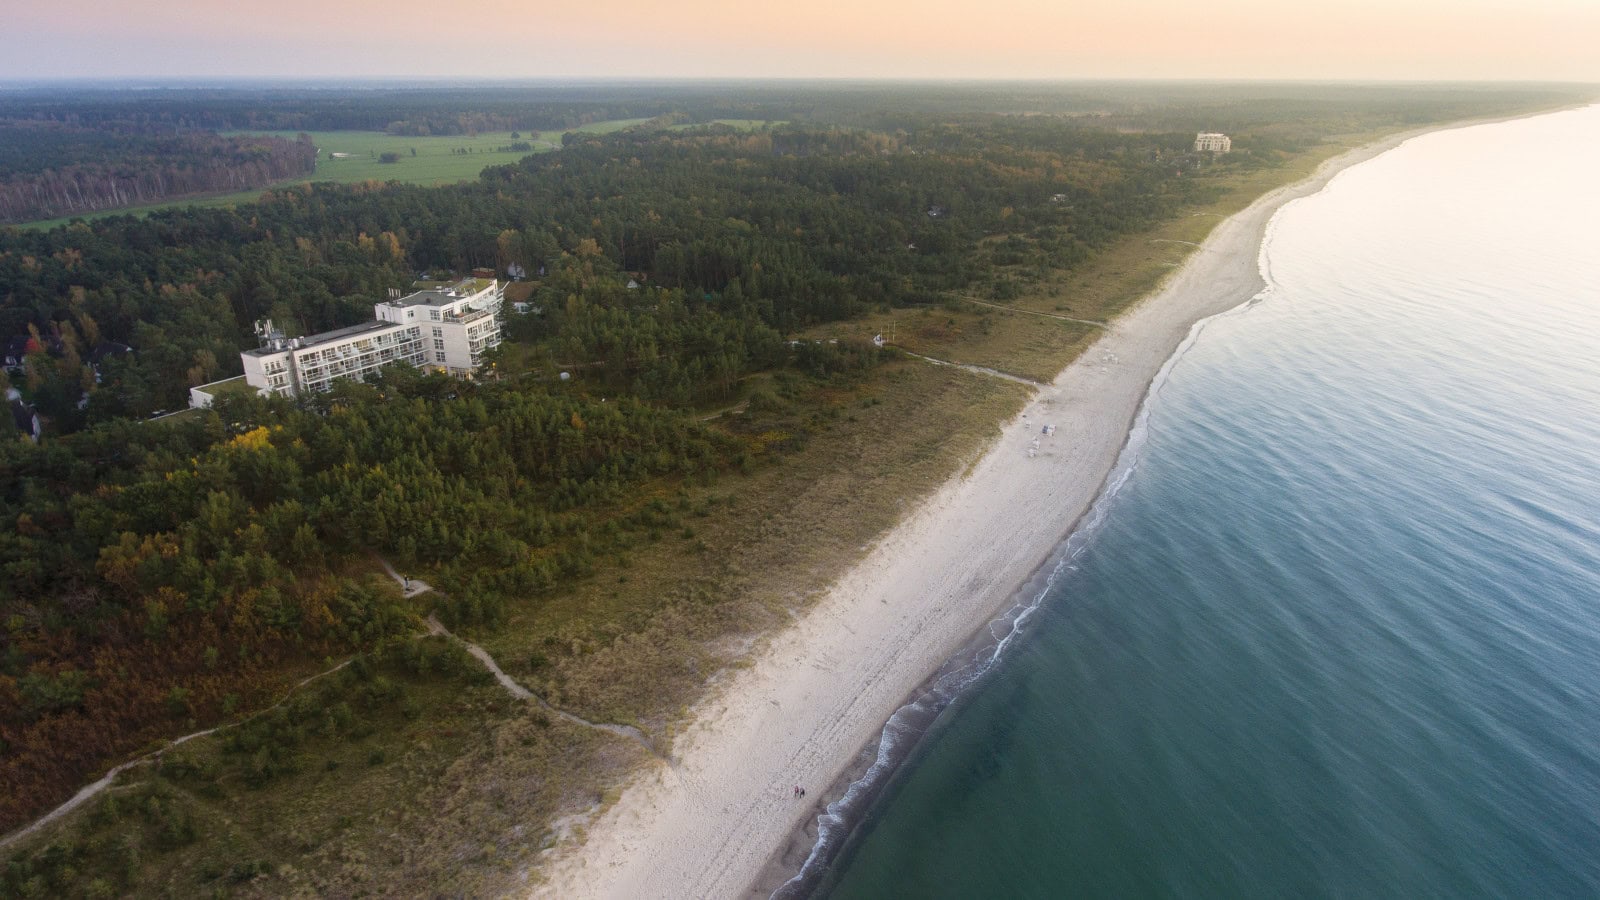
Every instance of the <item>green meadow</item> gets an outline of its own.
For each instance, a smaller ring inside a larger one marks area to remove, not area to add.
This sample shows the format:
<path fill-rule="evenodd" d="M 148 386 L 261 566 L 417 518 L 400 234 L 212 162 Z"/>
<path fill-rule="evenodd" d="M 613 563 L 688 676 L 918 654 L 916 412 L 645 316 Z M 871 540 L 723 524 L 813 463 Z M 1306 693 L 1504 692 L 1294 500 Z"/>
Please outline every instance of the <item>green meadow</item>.
<path fill-rule="evenodd" d="M 787 120 L 776 121 L 753 119 L 716 119 L 709 123 L 687 123 L 671 126 L 671 130 L 678 131 L 701 127 L 707 124 L 725 125 L 741 131 L 758 131 L 766 127 L 787 124 Z"/>
<path fill-rule="evenodd" d="M 428 185 L 452 183 L 476 178 L 483 168 L 513 162 L 528 154 L 507 149 L 512 143 L 527 142 L 537 151 L 549 150 L 561 140 L 559 134 L 541 136 L 531 140 L 527 131 L 514 139 L 509 132 L 446 136 L 406 137 L 377 132 L 333 131 L 310 133 L 318 152 L 315 174 L 300 180 L 351 183 L 373 180 Z M 381 162 L 384 153 L 398 154 L 398 161 L 391 163 Z M 269 132 L 293 139 L 295 132 Z"/>
<path fill-rule="evenodd" d="M 319 152 L 315 172 L 310 176 L 278 183 L 272 187 L 311 182 L 357 183 L 371 180 L 390 181 L 433 186 L 475 179 L 485 167 L 515 162 L 527 153 L 500 149 L 522 140 L 529 143 L 535 153 L 558 149 L 564 132 L 609 133 L 648 121 L 638 118 L 591 123 L 563 131 L 523 132 L 515 139 L 507 132 L 446 136 L 398 136 L 379 132 L 357 131 L 308 132 Z M 74 218 L 94 219 L 112 215 L 139 214 L 179 207 L 224 207 L 255 201 L 266 188 L 261 188 L 209 197 L 180 199 L 154 204 L 28 223 L 22 227 L 47 228 L 67 223 Z M 380 160 L 385 153 L 399 154 L 396 162 L 385 163 Z M 293 139 L 299 132 L 265 132 Z"/>
<path fill-rule="evenodd" d="M 559 149 L 564 133 L 610 133 L 647 122 L 643 117 L 595 122 L 560 131 L 522 132 L 514 139 L 511 132 L 445 136 L 402 136 L 370 131 L 333 131 L 309 132 L 318 151 L 316 171 L 310 176 L 277 183 L 270 187 L 312 182 L 358 183 L 368 181 L 390 181 L 431 186 L 476 179 L 485 167 L 515 162 L 528 153 L 503 149 L 518 141 L 530 143 L 533 153 Z M 140 215 L 178 207 L 226 207 L 255 201 L 266 187 L 209 197 L 187 198 L 140 206 L 26 223 L 24 228 L 50 228 L 79 218 L 93 219 L 126 214 Z M 751 119 L 718 119 L 714 123 L 749 131 L 784 123 Z M 398 154 L 398 160 L 387 164 L 381 160 L 385 152 Z M 276 131 L 263 133 L 293 138 L 300 132 Z M 672 128 L 682 130 L 700 126 L 686 123 Z"/>

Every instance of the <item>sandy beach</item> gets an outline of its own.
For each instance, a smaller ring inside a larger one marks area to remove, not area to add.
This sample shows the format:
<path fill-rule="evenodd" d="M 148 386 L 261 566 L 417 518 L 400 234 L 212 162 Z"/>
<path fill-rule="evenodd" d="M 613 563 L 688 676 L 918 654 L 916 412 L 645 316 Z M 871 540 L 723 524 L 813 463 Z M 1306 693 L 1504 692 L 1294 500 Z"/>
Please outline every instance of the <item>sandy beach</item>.
<path fill-rule="evenodd" d="M 983 625 L 1013 603 L 1018 588 L 1043 565 L 1091 506 L 1113 468 L 1151 383 L 1199 321 L 1244 303 L 1264 289 L 1257 258 L 1270 219 L 1285 202 L 1317 192 L 1340 170 L 1398 145 L 1415 133 L 1394 136 L 1330 159 L 1310 178 L 1269 193 L 1221 224 L 1162 287 L 1125 314 L 1010 421 L 979 463 L 938 490 L 835 583 L 824 598 L 755 654 L 751 666 L 735 671 L 694 712 L 694 721 L 673 747 L 675 760 L 641 773 L 590 827 L 583 845 L 557 851 L 533 896 L 568 898 L 726 898 L 768 893 L 773 886 L 772 859 L 832 796 L 826 796 L 865 746 L 875 746 L 887 718 Z M 794 797 L 795 785 L 808 786 L 805 800 Z M 1053 435 L 1040 435 L 1044 424 L 1057 426 Z"/>

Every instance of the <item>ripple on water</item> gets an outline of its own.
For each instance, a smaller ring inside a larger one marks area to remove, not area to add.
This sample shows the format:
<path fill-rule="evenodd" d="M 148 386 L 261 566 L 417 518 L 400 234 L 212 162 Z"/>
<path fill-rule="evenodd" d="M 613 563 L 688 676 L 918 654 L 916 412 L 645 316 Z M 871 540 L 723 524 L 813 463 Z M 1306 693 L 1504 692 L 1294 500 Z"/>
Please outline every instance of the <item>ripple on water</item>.
<path fill-rule="evenodd" d="M 1266 301 L 1210 324 L 1154 402 L 1137 469 L 1076 566 L 1055 583 L 1034 621 L 1003 662 L 945 714 L 868 818 L 827 891 L 830 897 L 1289 896 L 1600 896 L 1600 578 L 1600 258 L 1592 198 L 1599 195 L 1600 108 L 1429 136 L 1341 175 L 1324 194 L 1289 206 L 1272 227 L 1269 265 L 1275 284 Z"/>

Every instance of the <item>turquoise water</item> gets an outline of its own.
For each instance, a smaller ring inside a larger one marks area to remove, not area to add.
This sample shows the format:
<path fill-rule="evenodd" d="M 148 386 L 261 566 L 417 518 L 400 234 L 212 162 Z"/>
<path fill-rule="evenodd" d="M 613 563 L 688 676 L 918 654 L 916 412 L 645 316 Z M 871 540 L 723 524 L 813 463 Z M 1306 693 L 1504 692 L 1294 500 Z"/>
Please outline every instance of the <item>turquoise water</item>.
<path fill-rule="evenodd" d="M 1208 323 L 1155 394 L 1126 479 L 993 670 L 944 713 L 855 833 L 821 893 L 836 900 L 899 897 L 1600 897 L 1600 223 L 1600 107 L 1425 136 L 1342 174 L 1322 193 L 1287 206 L 1275 222 L 1264 255 L 1273 285 L 1259 301 Z"/>

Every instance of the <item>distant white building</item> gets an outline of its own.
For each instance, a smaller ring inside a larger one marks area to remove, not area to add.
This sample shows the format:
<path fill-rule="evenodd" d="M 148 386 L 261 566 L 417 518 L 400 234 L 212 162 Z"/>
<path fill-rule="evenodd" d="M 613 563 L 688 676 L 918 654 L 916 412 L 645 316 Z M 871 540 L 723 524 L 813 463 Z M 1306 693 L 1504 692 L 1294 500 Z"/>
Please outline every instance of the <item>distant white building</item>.
<path fill-rule="evenodd" d="M 374 305 L 375 321 L 299 338 L 286 338 L 272 330 L 270 321 L 258 327 L 263 346 L 241 353 L 245 381 L 260 392 L 291 396 L 328 390 L 336 379 L 347 378 L 363 381 L 386 364 L 399 363 L 440 370 L 458 377 L 469 377 L 481 364 L 483 352 L 500 345 L 504 286 L 496 280 L 469 279 L 450 286 L 425 290 Z"/>
<path fill-rule="evenodd" d="M 1227 153 L 1231 151 L 1231 139 L 1224 133 L 1202 132 L 1197 134 L 1193 148 L 1195 152 Z"/>

